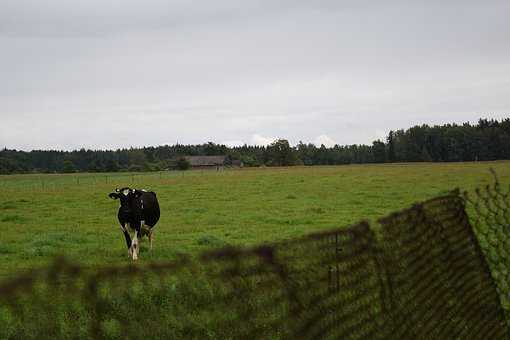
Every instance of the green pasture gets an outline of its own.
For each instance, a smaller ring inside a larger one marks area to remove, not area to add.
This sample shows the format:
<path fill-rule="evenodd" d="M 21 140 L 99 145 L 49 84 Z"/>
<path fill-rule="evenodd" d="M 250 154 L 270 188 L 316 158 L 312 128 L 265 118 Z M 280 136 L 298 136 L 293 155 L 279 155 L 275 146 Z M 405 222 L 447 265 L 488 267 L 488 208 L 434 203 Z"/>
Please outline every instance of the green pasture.
<path fill-rule="evenodd" d="M 116 217 L 119 202 L 108 198 L 108 194 L 116 188 L 126 186 L 150 189 L 157 193 L 161 208 L 161 219 L 156 227 L 154 250 L 149 252 L 147 242 L 143 242 L 139 262 L 171 260 L 184 253 L 196 254 L 203 250 L 225 245 L 250 245 L 295 237 L 314 231 L 348 225 L 363 219 L 373 220 L 395 210 L 459 187 L 466 191 L 493 181 L 489 169 L 494 168 L 503 183 L 510 183 L 510 161 L 468 163 L 429 163 L 245 169 L 234 170 L 143 173 L 15 175 L 0 176 L 0 279 L 10 277 L 23 270 L 48 263 L 56 255 L 63 255 L 72 260 L 89 265 L 128 263 L 127 250 Z"/>

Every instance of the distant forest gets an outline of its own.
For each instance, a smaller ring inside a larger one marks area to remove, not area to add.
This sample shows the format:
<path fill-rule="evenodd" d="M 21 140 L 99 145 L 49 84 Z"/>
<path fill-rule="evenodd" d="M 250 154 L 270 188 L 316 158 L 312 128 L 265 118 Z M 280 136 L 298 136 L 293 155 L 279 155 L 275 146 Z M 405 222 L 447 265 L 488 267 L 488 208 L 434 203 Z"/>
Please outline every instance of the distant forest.
<path fill-rule="evenodd" d="M 436 126 L 421 125 L 402 130 L 390 131 L 385 141 L 377 140 L 370 145 L 337 145 L 333 147 L 317 146 L 300 142 L 297 146 L 291 146 L 287 140 L 280 139 L 267 146 L 249 146 L 229 147 L 211 142 L 199 145 L 167 145 L 155 147 L 120 149 L 114 151 L 94 150 L 59 151 L 47 150 L 34 150 L 29 152 L 4 149 L 0 151 L 0 174 L 43 172 L 105 172 L 128 171 L 157 171 L 173 168 L 180 157 L 191 155 L 227 155 L 229 160 L 241 160 L 245 166 L 333 165 L 348 164 L 402 162 L 437 162 L 482 161 L 510 159 L 510 117 L 501 121 L 495 120 L 480 119 L 476 125 L 465 123 L 461 125 L 451 124 Z"/>

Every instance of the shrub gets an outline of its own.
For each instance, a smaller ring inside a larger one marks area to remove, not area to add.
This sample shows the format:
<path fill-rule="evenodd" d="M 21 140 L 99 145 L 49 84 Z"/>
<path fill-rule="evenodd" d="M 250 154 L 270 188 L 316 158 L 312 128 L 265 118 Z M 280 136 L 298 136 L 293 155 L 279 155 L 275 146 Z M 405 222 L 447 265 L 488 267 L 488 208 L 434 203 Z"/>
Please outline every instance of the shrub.
<path fill-rule="evenodd" d="M 178 170 L 187 170 L 191 168 L 191 163 L 184 157 L 180 157 L 182 158 L 179 158 L 176 165 Z"/>

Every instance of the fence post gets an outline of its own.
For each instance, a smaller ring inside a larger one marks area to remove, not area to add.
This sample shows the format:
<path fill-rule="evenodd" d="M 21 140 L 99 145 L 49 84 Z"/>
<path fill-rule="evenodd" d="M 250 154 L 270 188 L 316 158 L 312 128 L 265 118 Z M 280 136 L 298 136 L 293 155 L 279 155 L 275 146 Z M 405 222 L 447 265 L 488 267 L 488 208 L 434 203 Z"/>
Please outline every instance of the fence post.
<path fill-rule="evenodd" d="M 339 273 L 340 269 L 339 268 L 339 244 L 338 233 L 339 232 L 335 233 L 335 258 L 336 276 L 336 291 L 338 292 L 340 287 L 339 278 L 340 280 Z"/>

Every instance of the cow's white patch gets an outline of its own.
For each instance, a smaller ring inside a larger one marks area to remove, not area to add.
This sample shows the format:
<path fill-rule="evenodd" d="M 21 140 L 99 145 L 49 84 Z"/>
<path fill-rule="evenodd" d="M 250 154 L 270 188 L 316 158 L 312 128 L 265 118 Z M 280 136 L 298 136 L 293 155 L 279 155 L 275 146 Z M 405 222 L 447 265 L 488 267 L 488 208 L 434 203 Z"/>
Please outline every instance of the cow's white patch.
<path fill-rule="evenodd" d="M 129 189 L 125 189 L 125 191 L 124 189 L 122 193 L 126 196 L 128 196 L 128 195 L 130 191 Z"/>
<path fill-rule="evenodd" d="M 127 231 L 125 227 L 122 225 L 120 225 L 121 230 L 124 232 L 126 232 Z"/>
<path fill-rule="evenodd" d="M 134 237 L 132 244 L 132 258 L 133 260 L 137 260 L 139 251 L 139 246 L 138 241 L 137 232 L 135 232 Z"/>

